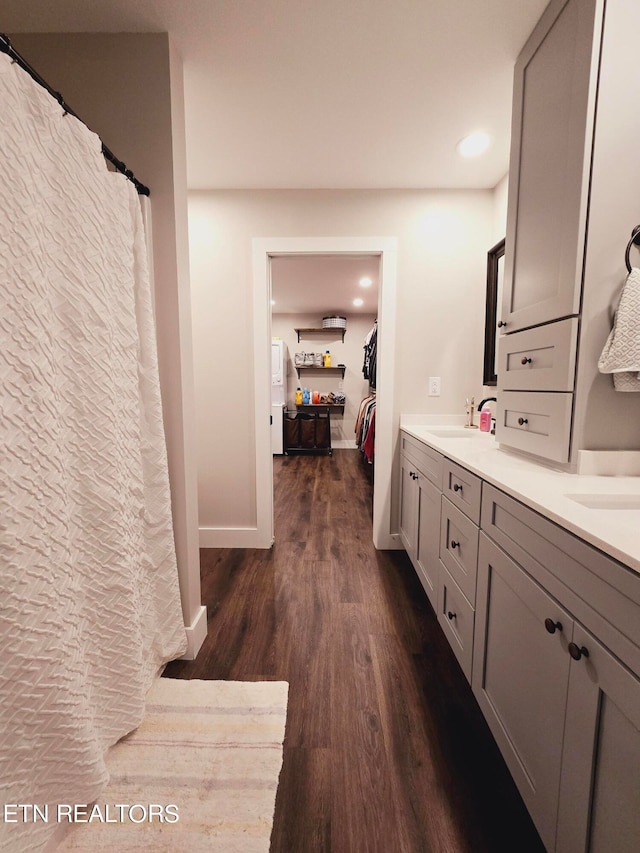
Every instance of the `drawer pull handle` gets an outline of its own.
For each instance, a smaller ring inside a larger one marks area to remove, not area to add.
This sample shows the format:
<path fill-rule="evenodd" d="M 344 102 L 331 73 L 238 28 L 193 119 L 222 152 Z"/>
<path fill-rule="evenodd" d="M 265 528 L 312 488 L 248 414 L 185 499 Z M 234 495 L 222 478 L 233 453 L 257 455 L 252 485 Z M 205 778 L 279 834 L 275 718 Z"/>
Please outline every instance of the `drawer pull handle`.
<path fill-rule="evenodd" d="M 463 488 L 462 485 L 456 483 L 453 487 L 454 492 L 457 492 L 462 491 Z"/>
<path fill-rule="evenodd" d="M 528 419 L 521 417 L 519 417 L 518 420 L 518 424 L 521 426 L 528 424 Z"/>
<path fill-rule="evenodd" d="M 460 547 L 460 543 L 458 541 L 452 540 L 451 541 L 451 548 L 453 549 L 458 548 Z"/>
<path fill-rule="evenodd" d="M 521 364 L 524 365 L 530 364 L 532 363 L 532 359 L 530 357 L 526 357 L 526 356 L 521 359 Z"/>
<path fill-rule="evenodd" d="M 554 634 L 556 631 L 562 632 L 563 628 L 562 623 L 555 621 L 550 618 L 546 618 L 544 624 L 546 629 L 550 634 Z"/>
<path fill-rule="evenodd" d="M 498 328 L 502 328 L 507 326 L 507 322 L 502 320 L 500 320 L 497 324 Z"/>
<path fill-rule="evenodd" d="M 587 648 L 583 646 L 579 648 L 576 643 L 571 642 L 568 646 L 568 650 L 570 655 L 574 660 L 579 661 L 582 657 L 589 658 L 589 653 Z"/>
<path fill-rule="evenodd" d="M 451 620 L 455 619 L 457 614 L 451 611 L 448 611 L 447 614 L 448 619 Z"/>

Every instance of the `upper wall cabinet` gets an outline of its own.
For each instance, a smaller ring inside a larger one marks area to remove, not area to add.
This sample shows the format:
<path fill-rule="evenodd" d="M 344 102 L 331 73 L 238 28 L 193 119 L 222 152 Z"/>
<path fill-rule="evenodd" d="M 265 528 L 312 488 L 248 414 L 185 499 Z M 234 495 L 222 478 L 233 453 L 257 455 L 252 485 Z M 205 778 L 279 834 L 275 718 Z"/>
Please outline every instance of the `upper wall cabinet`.
<path fill-rule="evenodd" d="M 598 0 L 556 0 L 550 4 L 519 57 L 515 70 L 504 296 L 500 320 L 507 333 L 578 313 L 587 212 L 587 196 L 603 2 Z"/>
<path fill-rule="evenodd" d="M 640 158 L 637 154 L 637 141 L 640 137 L 640 112 L 629 102 L 630 92 L 640 89 L 640 63 L 637 57 L 637 40 L 640 29 L 640 2 L 633 0 L 552 0 L 522 51 L 515 68 L 503 306 L 499 318 L 496 438 L 500 443 L 562 464 L 577 465 L 579 450 L 637 450 L 637 424 L 640 419 L 640 394 L 616 394 L 611 377 L 598 373 L 597 362 L 610 331 L 613 317 L 626 276 L 625 251 L 631 232 L 640 221 Z M 639 265 L 635 248 L 633 263 Z"/>

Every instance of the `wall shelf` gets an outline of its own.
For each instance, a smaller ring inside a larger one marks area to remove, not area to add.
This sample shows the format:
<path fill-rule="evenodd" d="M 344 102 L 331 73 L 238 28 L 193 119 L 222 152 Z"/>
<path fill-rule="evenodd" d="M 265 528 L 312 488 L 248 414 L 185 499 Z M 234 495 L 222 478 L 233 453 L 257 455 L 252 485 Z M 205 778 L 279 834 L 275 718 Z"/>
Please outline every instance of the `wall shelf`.
<path fill-rule="evenodd" d="M 297 411 L 309 412 L 318 411 L 328 411 L 344 413 L 345 404 L 334 404 L 320 403 L 318 404 L 296 404 Z"/>
<path fill-rule="evenodd" d="M 344 343 L 344 338 L 346 330 L 345 328 L 331 327 L 325 328 L 324 326 L 319 328 L 295 328 L 294 330 L 297 334 L 299 344 L 301 335 L 304 336 L 311 336 L 320 333 L 324 334 L 328 333 L 332 333 L 334 337 L 341 337 L 342 343 Z"/>
<path fill-rule="evenodd" d="M 302 366 L 295 366 L 297 373 L 299 379 L 300 377 L 300 371 L 332 372 L 337 372 L 341 374 L 343 380 L 346 368 L 345 366 L 340 366 L 324 367 L 308 365 L 304 365 Z"/>

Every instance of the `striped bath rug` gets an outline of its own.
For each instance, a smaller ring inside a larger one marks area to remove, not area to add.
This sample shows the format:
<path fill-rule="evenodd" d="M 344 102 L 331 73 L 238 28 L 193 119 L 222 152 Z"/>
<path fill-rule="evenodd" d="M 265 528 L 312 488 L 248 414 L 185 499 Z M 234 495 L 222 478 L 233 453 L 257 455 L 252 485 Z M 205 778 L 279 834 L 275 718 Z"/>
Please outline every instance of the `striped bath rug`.
<path fill-rule="evenodd" d="M 110 780 L 100 800 L 79 814 L 80 822 L 74 822 L 56 851 L 129 853 L 175 851 L 195 853 L 268 853 L 278 780 L 281 767 L 288 692 L 287 682 L 228 682 L 159 678 L 148 695 L 146 716 L 141 726 L 109 750 L 107 758 Z"/>

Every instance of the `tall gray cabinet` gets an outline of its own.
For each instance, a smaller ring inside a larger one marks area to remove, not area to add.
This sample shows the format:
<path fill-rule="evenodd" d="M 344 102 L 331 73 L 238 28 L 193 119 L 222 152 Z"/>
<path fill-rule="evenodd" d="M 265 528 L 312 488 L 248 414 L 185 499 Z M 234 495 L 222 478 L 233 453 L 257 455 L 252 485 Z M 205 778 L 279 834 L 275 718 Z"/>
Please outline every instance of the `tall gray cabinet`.
<path fill-rule="evenodd" d="M 578 449 L 637 449 L 639 445 L 640 394 L 615 393 L 610 376 L 598 374 L 597 361 L 611 328 L 612 315 L 626 275 L 624 253 L 633 227 L 640 223 L 640 158 L 636 154 L 640 133 L 640 113 L 634 101 L 640 86 L 640 63 L 637 59 L 637 34 L 640 30 L 640 2 L 627 0 L 552 0 L 520 55 L 515 67 L 504 294 L 499 320 L 497 438 L 503 444 L 558 462 L 575 464 Z"/>

